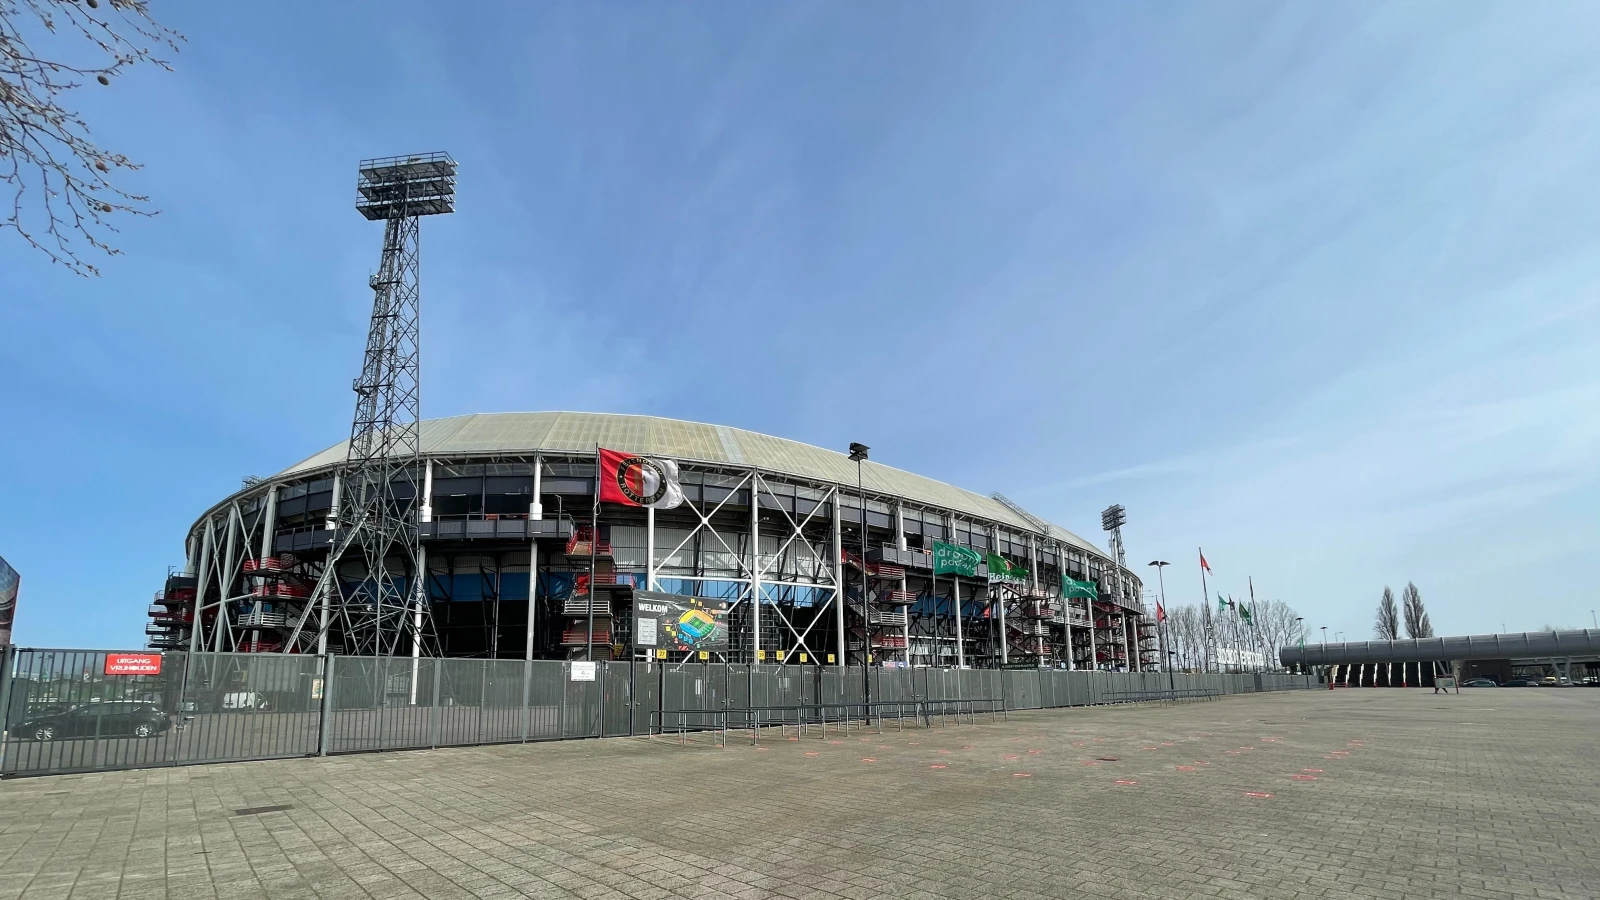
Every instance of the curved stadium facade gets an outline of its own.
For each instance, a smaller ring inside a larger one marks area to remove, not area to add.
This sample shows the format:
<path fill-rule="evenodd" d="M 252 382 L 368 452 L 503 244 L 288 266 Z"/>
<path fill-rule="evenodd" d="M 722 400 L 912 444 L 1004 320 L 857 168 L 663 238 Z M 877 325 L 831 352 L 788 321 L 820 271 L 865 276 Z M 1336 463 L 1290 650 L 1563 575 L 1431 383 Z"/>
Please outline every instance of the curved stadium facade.
<path fill-rule="evenodd" d="M 1089 542 L 1006 501 L 868 461 L 860 469 L 866 521 L 863 535 L 857 464 L 842 453 L 734 428 L 642 416 L 552 412 L 469 415 L 421 423 L 423 469 L 396 496 L 416 509 L 425 569 L 427 631 L 442 656 L 511 659 L 622 659 L 654 652 L 635 643 L 634 590 L 651 590 L 726 604 L 726 661 L 821 665 L 869 662 L 886 665 L 1155 670 L 1160 658 L 1152 624 L 1143 614 L 1140 579 Z M 342 652 L 338 623 L 313 601 L 334 534 L 335 504 L 346 446 L 340 443 L 266 479 L 254 480 L 204 513 L 187 535 L 187 571 L 172 573 L 150 609 L 149 644 L 154 649 L 312 654 L 321 633 L 331 652 Z M 599 447 L 677 462 L 685 500 L 677 508 L 654 510 L 603 502 L 591 527 Z M 972 549 L 985 561 L 968 574 L 934 573 L 934 542 Z M 1006 578 L 989 577 L 1003 562 Z M 332 576 L 361 577 L 342 568 Z"/>

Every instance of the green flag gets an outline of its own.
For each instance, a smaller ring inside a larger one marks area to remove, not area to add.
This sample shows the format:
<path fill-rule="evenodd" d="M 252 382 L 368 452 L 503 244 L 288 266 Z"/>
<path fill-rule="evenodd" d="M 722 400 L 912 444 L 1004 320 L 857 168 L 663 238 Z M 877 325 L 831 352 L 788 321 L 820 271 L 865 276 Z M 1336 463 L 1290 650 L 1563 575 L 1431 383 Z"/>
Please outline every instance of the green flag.
<path fill-rule="evenodd" d="M 1219 615 L 1228 609 L 1228 603 L 1219 592 L 1218 599 L 1218 613 Z"/>
<path fill-rule="evenodd" d="M 1063 576 L 1062 583 L 1062 591 L 1063 597 L 1072 598 L 1082 598 L 1092 600 L 1097 599 L 1097 587 L 1095 581 L 1077 581 Z"/>
<path fill-rule="evenodd" d="M 982 558 L 979 553 L 969 548 L 937 541 L 933 545 L 933 574 L 953 574 L 976 577 L 978 566 Z"/>
<path fill-rule="evenodd" d="M 987 555 L 988 575 L 990 581 L 1021 582 L 1028 580 L 1028 573 L 1025 567 L 1019 565 L 1013 566 L 1002 556 L 992 553 Z"/>
<path fill-rule="evenodd" d="M 1238 606 L 1238 611 L 1242 620 L 1248 624 L 1253 625 L 1253 616 L 1247 604 L 1241 602 Z"/>

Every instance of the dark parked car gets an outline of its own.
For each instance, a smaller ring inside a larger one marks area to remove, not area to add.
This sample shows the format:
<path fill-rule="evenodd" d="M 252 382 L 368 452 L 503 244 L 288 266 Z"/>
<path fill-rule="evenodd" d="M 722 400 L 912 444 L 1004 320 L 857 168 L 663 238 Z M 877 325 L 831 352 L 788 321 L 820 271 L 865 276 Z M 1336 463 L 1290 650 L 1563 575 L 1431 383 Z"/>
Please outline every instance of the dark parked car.
<path fill-rule="evenodd" d="M 1503 686 L 1508 687 L 1532 687 L 1537 686 L 1537 682 L 1531 680 L 1518 678 L 1507 681 Z"/>
<path fill-rule="evenodd" d="M 129 736 L 144 738 L 156 736 L 170 727 L 170 718 L 152 703 L 141 701 L 107 701 L 78 705 L 64 712 L 32 716 L 8 728 L 9 736 L 26 740 L 49 741 L 60 739 Z"/>
<path fill-rule="evenodd" d="M 1474 678 L 1461 683 L 1461 687 L 1498 687 L 1497 683 L 1491 679 L 1487 678 Z"/>

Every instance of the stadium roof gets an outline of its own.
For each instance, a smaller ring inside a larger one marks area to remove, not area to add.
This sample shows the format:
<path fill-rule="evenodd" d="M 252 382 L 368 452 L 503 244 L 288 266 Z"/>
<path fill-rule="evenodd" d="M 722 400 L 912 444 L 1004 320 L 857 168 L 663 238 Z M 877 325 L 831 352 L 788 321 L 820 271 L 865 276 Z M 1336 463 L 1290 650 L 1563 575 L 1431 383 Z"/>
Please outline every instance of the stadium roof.
<path fill-rule="evenodd" d="M 571 412 L 484 413 L 423 421 L 420 442 L 425 456 L 446 456 L 501 453 L 524 454 L 539 452 L 592 454 L 595 446 L 721 465 L 754 466 L 763 470 L 831 483 L 854 484 L 857 466 L 844 453 L 741 429 L 649 416 Z M 955 511 L 964 515 L 1002 523 L 1025 533 L 1039 531 L 1025 517 L 998 500 L 869 460 L 863 467 L 863 482 L 869 490 Z M 347 442 L 341 442 L 279 473 L 281 478 L 339 463 L 345 459 Z M 1062 527 L 1049 524 L 1049 537 L 1109 558 L 1105 551 Z"/>

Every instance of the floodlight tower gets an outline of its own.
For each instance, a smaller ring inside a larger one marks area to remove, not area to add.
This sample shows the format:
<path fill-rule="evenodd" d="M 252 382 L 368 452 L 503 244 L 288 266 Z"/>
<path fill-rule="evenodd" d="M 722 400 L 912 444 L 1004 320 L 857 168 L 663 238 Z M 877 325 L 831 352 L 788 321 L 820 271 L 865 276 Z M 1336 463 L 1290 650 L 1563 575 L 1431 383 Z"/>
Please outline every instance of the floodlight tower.
<path fill-rule="evenodd" d="M 327 652 L 330 633 L 339 635 L 344 653 L 365 655 L 432 654 L 436 646 L 426 605 L 425 566 L 418 525 L 421 495 L 419 312 L 420 308 L 420 217 L 454 212 L 456 162 L 446 153 L 425 154 L 365 160 L 359 164 L 357 210 L 369 220 L 385 222 L 383 251 L 378 271 L 368 282 L 375 294 L 363 364 L 353 387 L 357 397 L 347 456 L 329 518 L 334 542 L 312 599 L 319 616 L 318 654 Z"/>
<path fill-rule="evenodd" d="M 1110 533 L 1110 544 L 1118 566 L 1125 566 L 1126 562 L 1121 530 L 1122 526 L 1126 524 L 1126 511 L 1122 505 L 1116 503 L 1101 512 L 1102 529 Z"/>

